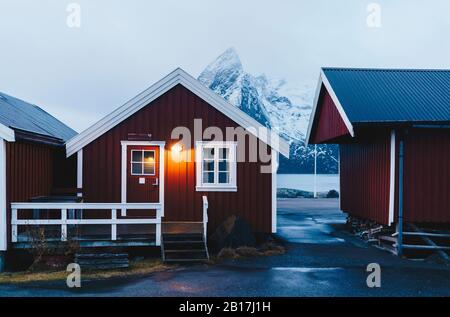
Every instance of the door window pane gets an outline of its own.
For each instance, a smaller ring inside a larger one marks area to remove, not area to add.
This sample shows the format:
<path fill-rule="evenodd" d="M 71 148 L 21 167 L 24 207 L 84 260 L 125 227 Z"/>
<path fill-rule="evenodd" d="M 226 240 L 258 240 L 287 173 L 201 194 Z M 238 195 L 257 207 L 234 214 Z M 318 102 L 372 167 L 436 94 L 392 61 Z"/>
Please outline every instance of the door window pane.
<path fill-rule="evenodd" d="M 154 160 L 155 152 L 153 151 L 144 151 L 144 160 L 146 163 L 153 162 L 154 162 Z"/>
<path fill-rule="evenodd" d="M 132 162 L 142 162 L 142 151 L 138 150 L 133 150 L 131 151 L 132 155 Z"/>
<path fill-rule="evenodd" d="M 138 175 L 142 174 L 142 163 L 133 163 L 131 164 L 132 168 L 132 174 L 134 175 Z"/>
<path fill-rule="evenodd" d="M 155 164 L 153 163 L 144 163 L 144 174 L 148 175 L 152 175 L 155 174 Z"/>
<path fill-rule="evenodd" d="M 155 175 L 155 151 L 151 150 L 152 151 L 146 150 L 131 150 L 131 175 Z"/>

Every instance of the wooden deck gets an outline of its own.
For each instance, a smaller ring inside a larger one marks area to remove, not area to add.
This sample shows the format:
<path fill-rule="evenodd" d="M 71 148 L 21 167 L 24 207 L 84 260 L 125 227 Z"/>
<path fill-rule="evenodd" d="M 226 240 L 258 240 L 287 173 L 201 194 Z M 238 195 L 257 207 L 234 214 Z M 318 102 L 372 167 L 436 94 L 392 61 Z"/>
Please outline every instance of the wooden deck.
<path fill-rule="evenodd" d="M 111 230 L 109 225 L 85 225 L 78 228 L 69 225 L 67 229 L 68 233 L 67 243 L 76 242 L 81 247 L 131 247 L 156 246 L 155 234 L 156 230 L 155 225 L 117 225 L 117 239 L 111 242 Z M 199 222 L 164 222 L 161 224 L 162 230 L 162 234 L 203 234 L 203 223 Z M 18 234 L 17 238 L 17 242 L 13 244 L 13 248 L 22 249 L 31 248 L 35 242 L 33 242 L 35 234 L 24 231 Z M 48 244 L 56 246 L 63 243 L 60 238 L 61 233 L 58 226 L 44 228 L 44 234 Z"/>

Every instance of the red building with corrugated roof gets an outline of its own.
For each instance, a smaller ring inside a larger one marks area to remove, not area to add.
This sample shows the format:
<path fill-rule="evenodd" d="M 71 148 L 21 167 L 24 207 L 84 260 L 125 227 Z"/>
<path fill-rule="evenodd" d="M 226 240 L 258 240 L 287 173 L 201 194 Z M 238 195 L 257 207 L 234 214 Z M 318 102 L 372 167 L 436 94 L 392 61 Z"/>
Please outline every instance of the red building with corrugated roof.
<path fill-rule="evenodd" d="M 340 144 L 340 208 L 349 215 L 371 220 L 383 225 L 399 224 L 399 219 L 409 223 L 450 223 L 450 71 L 442 70 L 346 69 L 338 68 L 322 68 L 307 136 L 308 144 L 331 143 Z"/>

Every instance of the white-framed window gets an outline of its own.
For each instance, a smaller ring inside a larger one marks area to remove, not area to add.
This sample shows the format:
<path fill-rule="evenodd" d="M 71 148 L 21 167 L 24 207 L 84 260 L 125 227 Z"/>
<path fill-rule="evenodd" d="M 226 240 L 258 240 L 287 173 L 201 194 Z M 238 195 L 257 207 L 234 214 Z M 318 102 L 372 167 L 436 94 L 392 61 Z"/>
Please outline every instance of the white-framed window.
<path fill-rule="evenodd" d="M 131 175 L 137 175 L 135 176 L 144 175 L 150 176 L 155 174 L 155 150 L 131 150 Z"/>
<path fill-rule="evenodd" d="M 236 160 L 236 142 L 199 142 L 196 143 L 196 177 L 197 175 L 196 188 L 197 191 L 237 191 L 236 178 L 237 161 Z"/>

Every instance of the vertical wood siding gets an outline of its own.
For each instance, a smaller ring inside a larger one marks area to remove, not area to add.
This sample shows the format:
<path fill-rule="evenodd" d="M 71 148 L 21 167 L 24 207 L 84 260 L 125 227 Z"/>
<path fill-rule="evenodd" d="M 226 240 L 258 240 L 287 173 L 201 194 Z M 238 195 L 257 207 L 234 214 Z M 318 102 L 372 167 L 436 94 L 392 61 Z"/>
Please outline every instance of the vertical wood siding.
<path fill-rule="evenodd" d="M 340 177 L 341 199 L 341 209 L 349 214 L 363 218 L 370 219 L 382 224 L 388 224 L 389 208 L 390 164 L 390 139 L 388 133 L 380 133 L 379 137 L 374 138 L 356 143 L 340 145 Z"/>
<path fill-rule="evenodd" d="M 326 89 L 322 89 L 321 95 L 316 113 L 316 116 L 314 120 L 314 124 L 312 130 L 310 143 L 320 143 L 334 139 L 349 134 L 349 132 L 330 95 Z"/>
<path fill-rule="evenodd" d="M 28 143 L 20 141 L 11 142 L 7 142 L 6 167 L 7 165 L 7 220 L 9 225 L 11 223 L 11 217 L 10 202 L 26 202 L 32 197 L 49 195 L 51 192 L 54 174 L 54 151 L 51 147 L 32 143 Z M 8 241 L 10 241 L 11 231 L 11 226 L 8 225 Z M 30 210 L 28 216 L 32 215 Z"/>
<path fill-rule="evenodd" d="M 405 221 L 414 222 L 450 222 L 450 129 L 413 129 L 405 136 L 404 181 L 404 217 Z"/>
<path fill-rule="evenodd" d="M 52 148 L 45 146 L 17 141 L 12 143 L 7 142 L 7 184 L 9 201 L 24 202 L 32 197 L 44 195 L 49 195 L 51 191 L 53 182 L 53 171 L 54 165 Z"/>
<path fill-rule="evenodd" d="M 188 127 L 192 132 L 193 137 L 194 119 L 199 118 L 203 119 L 203 129 L 209 126 L 216 126 L 222 129 L 225 135 L 225 127 L 238 127 L 237 124 L 181 85 L 178 85 L 109 131 L 83 148 L 83 189 L 85 201 L 92 202 L 121 202 L 121 140 L 127 140 L 128 133 L 151 134 L 153 141 L 166 141 L 165 162 L 165 214 L 164 221 L 202 221 L 202 196 L 207 195 L 209 202 L 209 230 L 213 230 L 230 215 L 239 215 L 250 223 L 255 232 L 271 232 L 271 174 L 260 174 L 260 167 L 267 164 L 260 162 L 253 162 L 237 163 L 237 192 L 196 192 L 195 188 L 196 182 L 194 155 L 194 139 L 191 144 L 191 162 L 177 162 L 173 160 L 170 150 L 175 141 L 171 140 L 171 133 L 173 128 L 179 126 Z"/>

